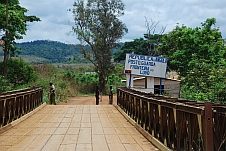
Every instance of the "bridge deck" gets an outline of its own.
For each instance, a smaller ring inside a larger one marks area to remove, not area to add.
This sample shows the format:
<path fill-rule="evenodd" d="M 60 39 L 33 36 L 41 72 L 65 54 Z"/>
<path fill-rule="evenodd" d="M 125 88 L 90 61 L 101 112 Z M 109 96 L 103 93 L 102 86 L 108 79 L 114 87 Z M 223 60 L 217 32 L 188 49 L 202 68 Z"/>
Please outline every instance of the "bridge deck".
<path fill-rule="evenodd" d="M 54 105 L 45 105 L 42 109 L 36 112 L 31 116 L 25 119 L 24 121 L 17 124 L 8 130 L 0 134 L 0 150 L 3 151 L 49 151 L 116 151 L 156 151 L 157 149 L 125 119 L 123 115 L 112 105 Z"/>

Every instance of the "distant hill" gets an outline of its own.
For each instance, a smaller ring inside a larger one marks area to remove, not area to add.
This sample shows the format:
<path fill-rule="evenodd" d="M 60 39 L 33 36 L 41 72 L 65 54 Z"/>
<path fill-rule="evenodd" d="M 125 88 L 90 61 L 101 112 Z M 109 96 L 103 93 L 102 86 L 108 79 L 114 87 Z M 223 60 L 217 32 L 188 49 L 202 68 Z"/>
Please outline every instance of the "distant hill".
<path fill-rule="evenodd" d="M 37 41 L 18 43 L 17 42 L 16 46 L 19 50 L 19 56 L 20 56 L 25 60 L 32 63 L 44 63 L 42 62 L 53 63 L 71 62 L 75 62 L 84 63 L 89 61 L 85 60 L 80 52 L 80 46 L 78 45 L 67 44 L 55 41 L 43 40 L 37 40 Z"/>
<path fill-rule="evenodd" d="M 86 60 L 80 52 L 80 45 L 76 44 L 78 45 L 67 44 L 55 41 L 45 40 L 38 40 L 30 42 L 17 43 L 16 46 L 18 51 L 17 55 L 22 58 L 27 62 L 32 63 L 81 63 L 91 63 L 87 60 Z M 3 51 L 0 51 L 0 60 L 3 60 Z M 116 48 L 112 50 L 112 54 L 118 51 L 120 49 Z M 123 42 L 118 45 L 123 45 Z"/>

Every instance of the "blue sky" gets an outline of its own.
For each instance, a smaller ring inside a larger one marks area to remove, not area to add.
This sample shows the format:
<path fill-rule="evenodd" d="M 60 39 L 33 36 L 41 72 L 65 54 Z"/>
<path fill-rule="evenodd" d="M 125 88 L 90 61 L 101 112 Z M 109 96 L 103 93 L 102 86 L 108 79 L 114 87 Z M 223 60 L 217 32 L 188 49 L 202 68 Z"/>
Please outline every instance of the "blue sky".
<path fill-rule="evenodd" d="M 220 28 L 223 38 L 226 38 L 226 0 L 158 0 L 121 0 L 125 5 L 125 15 L 120 18 L 126 25 L 128 29 L 128 33 L 120 40 L 123 42 L 128 41 L 132 41 L 133 39 L 143 37 L 143 34 L 147 33 L 147 29 L 145 25 L 145 16 L 150 23 L 152 21 L 156 23 L 159 22 L 156 29 L 155 33 L 159 33 L 161 28 L 166 26 L 165 34 L 173 30 L 177 23 L 186 25 L 188 27 L 200 27 L 202 22 L 203 22 L 208 18 L 216 17 L 217 22 L 216 26 Z M 26 34 L 22 40 L 18 40 L 17 42 L 24 42 L 38 40 L 46 40 L 59 41 L 64 43 L 75 44 L 79 43 L 75 35 L 69 34 L 71 30 L 71 26 L 73 25 L 73 20 L 72 13 L 67 10 L 73 7 L 74 0 L 41 0 L 37 1 L 27 0 L 20 0 L 21 6 L 26 8 L 29 10 L 27 15 L 34 15 L 41 18 L 42 22 L 37 22 L 29 23 L 28 30 Z"/>

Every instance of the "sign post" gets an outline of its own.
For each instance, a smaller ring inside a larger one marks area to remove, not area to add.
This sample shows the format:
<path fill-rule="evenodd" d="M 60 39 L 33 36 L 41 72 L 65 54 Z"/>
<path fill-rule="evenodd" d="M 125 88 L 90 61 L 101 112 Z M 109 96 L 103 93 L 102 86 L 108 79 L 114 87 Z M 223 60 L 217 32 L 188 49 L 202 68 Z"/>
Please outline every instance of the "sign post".
<path fill-rule="evenodd" d="M 127 53 L 126 55 L 125 68 L 124 73 L 126 74 L 127 86 L 128 87 L 133 87 L 133 75 L 139 76 L 143 76 L 148 77 L 147 84 L 147 88 L 150 89 L 154 94 L 154 77 L 165 78 L 166 76 L 166 70 L 168 58 L 148 56 L 135 54 L 131 54 Z"/>

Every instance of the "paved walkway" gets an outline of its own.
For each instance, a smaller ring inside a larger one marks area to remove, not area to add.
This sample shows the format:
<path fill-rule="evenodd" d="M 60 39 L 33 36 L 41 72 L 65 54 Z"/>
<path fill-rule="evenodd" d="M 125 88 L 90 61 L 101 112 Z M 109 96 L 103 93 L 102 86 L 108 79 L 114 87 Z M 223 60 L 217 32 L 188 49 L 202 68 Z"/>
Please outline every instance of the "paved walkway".
<path fill-rule="evenodd" d="M 8 130 L 0 134 L 0 151 L 154 151 L 158 150 L 126 120 L 120 112 L 112 105 L 54 105 L 47 105 L 23 121 L 17 124 Z"/>

